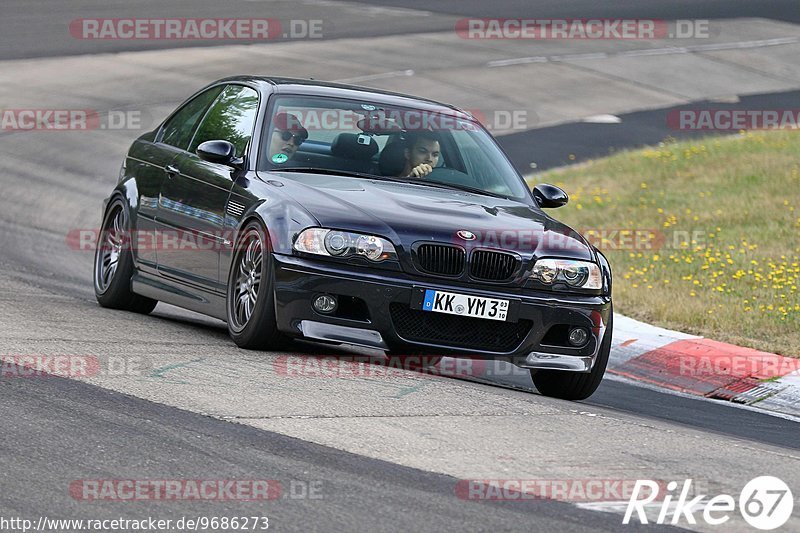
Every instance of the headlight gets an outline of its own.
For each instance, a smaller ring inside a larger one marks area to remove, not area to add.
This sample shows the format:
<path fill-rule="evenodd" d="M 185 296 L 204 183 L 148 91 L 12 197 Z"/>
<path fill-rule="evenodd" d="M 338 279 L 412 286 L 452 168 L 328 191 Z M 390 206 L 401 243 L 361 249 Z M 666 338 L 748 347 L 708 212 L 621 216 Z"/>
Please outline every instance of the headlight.
<path fill-rule="evenodd" d="M 367 257 L 369 259 L 375 261 L 381 261 L 384 250 L 383 239 L 377 237 L 361 235 L 356 242 L 356 252 Z"/>
<path fill-rule="evenodd" d="M 558 259 L 540 259 L 535 263 L 531 277 L 549 286 L 558 281 L 564 282 L 570 287 L 586 289 L 602 289 L 603 285 L 601 270 L 597 264 L 589 262 Z"/>
<path fill-rule="evenodd" d="M 374 262 L 379 262 L 397 259 L 396 251 L 391 242 L 380 237 L 347 232 L 322 228 L 309 228 L 299 234 L 293 246 L 294 251 L 312 254 L 334 257 L 362 256 Z"/>
<path fill-rule="evenodd" d="M 331 231 L 326 234 L 324 242 L 326 251 L 333 256 L 340 256 L 346 254 L 348 249 L 350 246 L 350 240 L 348 234 L 336 231 Z"/>

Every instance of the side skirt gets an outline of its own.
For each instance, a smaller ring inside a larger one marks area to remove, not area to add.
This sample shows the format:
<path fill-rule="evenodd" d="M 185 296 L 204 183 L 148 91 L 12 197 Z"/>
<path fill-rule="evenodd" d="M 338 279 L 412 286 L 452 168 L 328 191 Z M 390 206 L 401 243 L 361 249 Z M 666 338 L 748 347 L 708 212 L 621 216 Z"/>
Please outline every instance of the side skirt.
<path fill-rule="evenodd" d="M 138 271 L 131 280 L 132 291 L 140 295 L 226 321 L 226 296 L 216 293 L 144 272 Z"/>

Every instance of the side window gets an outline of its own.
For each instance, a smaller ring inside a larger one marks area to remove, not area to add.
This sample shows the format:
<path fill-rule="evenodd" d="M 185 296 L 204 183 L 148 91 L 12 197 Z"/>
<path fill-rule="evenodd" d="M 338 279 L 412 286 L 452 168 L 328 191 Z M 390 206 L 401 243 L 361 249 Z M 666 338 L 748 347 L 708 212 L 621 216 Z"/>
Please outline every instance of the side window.
<path fill-rule="evenodd" d="M 188 146 L 197 125 L 199 121 L 205 112 L 222 90 L 222 86 L 217 86 L 202 93 L 182 107 L 163 127 L 161 142 L 185 150 Z"/>
<path fill-rule="evenodd" d="M 229 85 L 223 91 L 200 124 L 188 150 L 194 153 L 199 145 L 208 140 L 226 140 L 232 143 L 236 149 L 236 156 L 243 155 L 251 138 L 254 127 L 258 105 L 258 94 L 254 89 L 237 85 Z"/>

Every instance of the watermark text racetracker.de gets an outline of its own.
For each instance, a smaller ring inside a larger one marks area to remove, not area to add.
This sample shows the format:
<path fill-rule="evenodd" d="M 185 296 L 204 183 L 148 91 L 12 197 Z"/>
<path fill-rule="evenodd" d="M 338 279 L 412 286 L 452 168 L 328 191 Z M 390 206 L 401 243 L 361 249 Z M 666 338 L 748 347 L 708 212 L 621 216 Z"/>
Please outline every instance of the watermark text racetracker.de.
<path fill-rule="evenodd" d="M 710 20 L 701 19 L 669 21 L 657 19 L 592 18 L 548 19 L 478 18 L 465 18 L 457 21 L 455 27 L 456 34 L 462 39 L 563 40 L 644 40 L 667 39 L 710 38 Z"/>
<path fill-rule="evenodd" d="M 14 355 L 0 355 L 0 379 L 64 377 L 72 378 L 113 377 L 137 377 L 149 374 L 154 368 L 152 359 L 147 356 L 132 355 L 126 356 L 69 355 L 61 354 L 16 354 Z"/>
<path fill-rule="evenodd" d="M 478 248 L 511 249 L 519 251 L 534 251 L 541 248 L 556 250 L 578 250 L 583 249 L 585 241 L 603 252 L 628 251 L 653 252 L 664 249 L 675 249 L 702 248 L 706 245 L 707 233 L 706 229 L 675 229 L 664 231 L 653 228 L 623 227 L 586 227 L 573 230 L 566 228 L 560 231 L 554 230 L 545 232 L 535 229 L 476 229 L 468 232 L 468 239 L 464 239 L 464 233 L 458 233 L 453 236 L 453 242 L 471 249 Z"/>
<path fill-rule="evenodd" d="M 272 365 L 276 375 L 291 378 L 324 379 L 347 379 L 358 378 L 381 379 L 440 377 L 465 378 L 481 378 L 519 376 L 529 376 L 529 371 L 511 364 L 499 364 L 479 358 L 463 357 L 450 357 L 439 360 L 439 356 L 419 354 L 385 358 L 374 356 L 340 355 L 306 355 L 293 354 L 277 356 Z"/>
<path fill-rule="evenodd" d="M 73 20 L 69 26 L 70 33 L 74 39 L 89 40 L 237 40 L 257 41 L 280 39 L 320 39 L 324 37 L 324 21 L 320 19 L 303 19 L 281 20 L 272 18 L 83 18 Z"/>
<path fill-rule="evenodd" d="M 584 249 L 583 239 L 603 252 L 626 251 L 652 252 L 664 249 L 682 249 L 704 247 L 706 243 L 706 231 L 697 229 L 673 229 L 665 232 L 654 228 L 580 228 L 574 232 L 570 230 L 545 232 L 535 229 L 505 229 L 476 230 L 469 232 L 470 240 L 465 241 L 462 235 L 456 234 L 452 236 L 452 242 L 471 248 L 511 249 L 519 251 L 535 251 L 542 247 L 555 250 Z M 229 251 L 241 242 L 238 230 L 224 230 L 208 233 L 189 230 L 156 229 L 113 232 L 114 245 L 123 250 L 168 252 L 177 251 L 192 251 L 203 252 Z M 97 247 L 111 246 L 106 235 L 100 240 L 101 231 L 97 229 L 73 229 L 68 231 L 65 241 L 69 249 L 77 251 L 94 252 Z M 273 242 L 280 242 L 281 235 L 271 235 Z"/>
<path fill-rule="evenodd" d="M 739 377 L 748 376 L 756 376 L 766 378 L 778 376 L 784 376 L 800 370 L 800 359 L 796 359 L 769 354 L 755 354 L 749 353 L 745 355 L 727 354 L 720 350 L 716 350 L 712 355 L 702 355 L 680 356 L 677 361 L 678 365 L 679 375 L 690 377 L 725 376 Z"/>
<path fill-rule="evenodd" d="M 688 131 L 722 131 L 796 129 L 800 126 L 800 109 L 736 109 L 702 108 L 700 109 L 678 109 L 667 112 L 667 126 L 673 130 Z"/>
<path fill-rule="evenodd" d="M 794 505 L 793 495 L 787 484 L 777 477 L 761 476 L 748 481 L 737 495 L 721 494 L 714 495 L 705 481 L 684 478 L 682 482 L 651 479 L 464 479 L 457 482 L 454 488 L 457 497 L 464 500 L 479 501 L 505 501 L 522 503 L 533 500 L 552 500 L 592 506 L 595 510 L 603 507 L 619 509 L 619 504 L 626 505 L 621 524 L 626 525 L 635 522 L 645 524 L 697 525 L 699 520 L 711 526 L 720 526 L 740 515 L 749 526 L 761 530 L 771 530 L 783 526 L 790 518 Z"/>
<path fill-rule="evenodd" d="M 459 499 L 477 501 L 507 501 L 552 500 L 576 503 L 603 502 L 616 502 L 630 499 L 634 495 L 639 479 L 548 479 L 532 478 L 530 479 L 466 479 L 457 481 L 454 492 Z M 648 496 L 658 494 L 659 484 L 649 488 Z M 664 481 L 660 486 L 667 486 Z"/>
<path fill-rule="evenodd" d="M 320 480 L 293 479 L 283 482 L 276 479 L 166 479 L 74 479 L 69 485 L 69 494 L 75 500 L 86 502 L 106 501 L 127 502 L 170 501 L 178 502 L 189 501 L 207 501 L 211 502 L 230 501 L 238 501 L 307 500 L 320 500 L 324 498 L 324 482 Z"/>
<path fill-rule="evenodd" d="M 254 514 L 253 515 L 231 516 L 183 516 L 173 519 L 163 519 L 150 516 L 139 518 L 118 517 L 114 518 L 53 518 L 46 516 L 41 516 L 36 520 L 25 518 L 0 516 L 0 531 L 7 532 L 18 531 L 25 533 L 32 531 L 69 531 L 73 532 L 80 531 L 218 531 L 264 531 L 270 528 L 269 516 Z"/>
<path fill-rule="evenodd" d="M 291 114 L 292 124 L 312 132 L 318 132 L 363 131 L 408 132 L 473 131 L 478 129 L 476 122 L 489 130 L 527 130 L 535 125 L 536 118 L 533 113 L 526 109 L 514 108 L 501 109 L 469 108 L 461 110 L 427 111 L 411 109 L 381 108 L 365 103 L 362 110 L 336 109 L 292 109 Z M 473 120 L 464 120 L 465 114 Z"/>
<path fill-rule="evenodd" d="M 92 109 L 22 108 L 0 109 L 0 132 L 41 131 L 83 131 L 106 130 L 139 130 L 143 128 L 143 113 L 139 110 L 118 110 L 100 111 Z"/>

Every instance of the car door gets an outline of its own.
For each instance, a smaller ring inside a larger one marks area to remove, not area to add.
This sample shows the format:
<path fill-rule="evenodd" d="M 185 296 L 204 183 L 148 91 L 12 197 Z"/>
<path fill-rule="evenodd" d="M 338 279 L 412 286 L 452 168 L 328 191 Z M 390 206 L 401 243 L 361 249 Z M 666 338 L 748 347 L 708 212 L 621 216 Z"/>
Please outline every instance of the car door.
<path fill-rule="evenodd" d="M 197 146 L 208 140 L 227 140 L 235 146 L 237 157 L 245 157 L 254 128 L 259 100 L 257 90 L 241 85 L 230 84 L 225 87 L 205 114 L 195 131 L 187 149 L 171 163 L 162 186 L 158 204 L 157 225 L 162 234 L 158 257 L 158 270 L 163 275 L 219 291 L 224 291 L 224 283 L 219 283 L 219 250 L 228 244 L 224 234 L 225 208 L 233 183 L 240 171 L 228 166 L 202 160 L 196 153 Z"/>
<path fill-rule="evenodd" d="M 167 174 L 167 170 L 177 158 L 183 154 L 188 147 L 199 122 L 222 90 L 224 86 L 216 86 L 204 91 L 188 101 L 166 120 L 154 142 L 150 143 L 137 143 L 136 148 L 125 163 L 128 171 L 136 176 L 139 195 L 139 207 L 137 213 L 137 229 L 149 235 L 157 229 L 156 222 L 160 191 Z M 154 270 L 157 266 L 158 245 L 156 239 L 147 239 L 148 245 L 137 248 L 140 267 L 148 266 Z"/>

